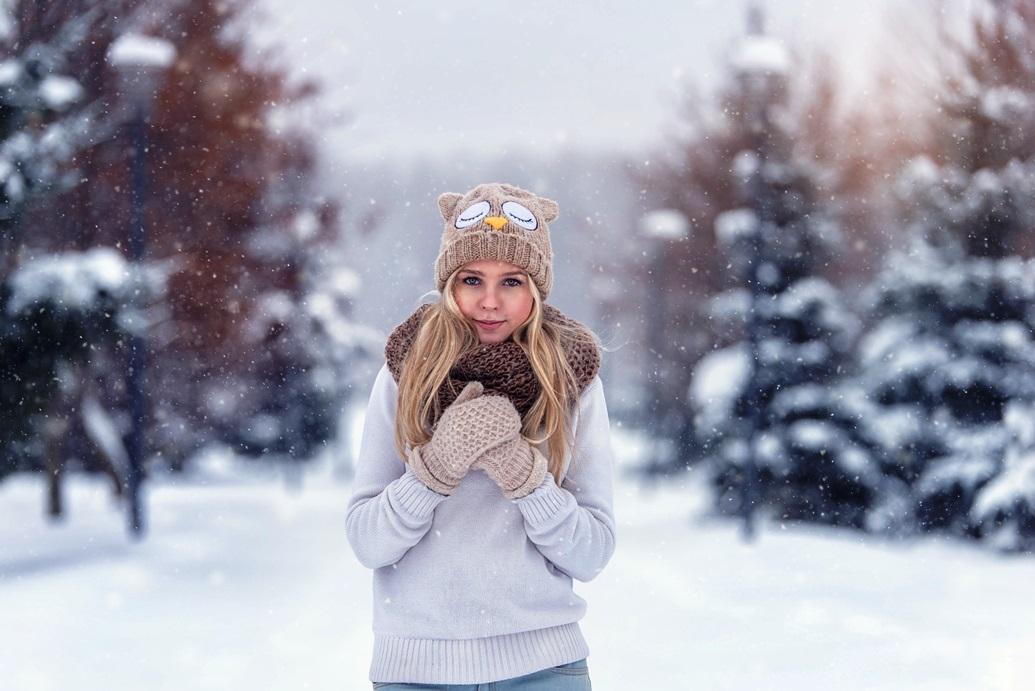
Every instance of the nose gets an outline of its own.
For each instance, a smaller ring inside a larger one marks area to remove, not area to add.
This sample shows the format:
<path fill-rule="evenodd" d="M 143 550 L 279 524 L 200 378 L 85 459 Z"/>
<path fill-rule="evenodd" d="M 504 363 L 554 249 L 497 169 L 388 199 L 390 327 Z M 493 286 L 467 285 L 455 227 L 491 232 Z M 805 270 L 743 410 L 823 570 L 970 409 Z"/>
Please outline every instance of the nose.
<path fill-rule="evenodd" d="M 491 216 L 484 219 L 484 222 L 492 227 L 495 231 L 499 231 L 502 227 L 506 225 L 507 221 L 504 217 L 498 216 Z"/>
<path fill-rule="evenodd" d="M 498 298 L 496 295 L 496 289 L 492 286 L 487 286 L 483 293 L 482 293 L 480 302 L 483 309 L 489 310 L 493 310 L 497 309 L 499 302 Z"/>

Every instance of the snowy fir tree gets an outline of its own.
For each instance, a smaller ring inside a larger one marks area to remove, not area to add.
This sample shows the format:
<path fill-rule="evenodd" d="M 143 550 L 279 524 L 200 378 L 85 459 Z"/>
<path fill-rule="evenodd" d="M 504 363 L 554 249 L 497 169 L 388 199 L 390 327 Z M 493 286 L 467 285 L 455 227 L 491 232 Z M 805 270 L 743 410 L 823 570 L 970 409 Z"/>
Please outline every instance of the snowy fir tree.
<path fill-rule="evenodd" d="M 640 285 L 647 275 L 649 290 L 643 311 L 659 318 L 646 318 L 648 365 L 645 377 L 655 405 L 642 407 L 658 417 L 650 435 L 662 439 L 661 452 L 653 452 L 647 471 L 666 472 L 689 466 L 711 454 L 710 444 L 718 440 L 707 425 L 694 420 L 697 410 L 708 403 L 693 402 L 694 366 L 719 345 L 728 345 L 742 337 L 743 320 L 717 317 L 712 296 L 742 282 L 732 262 L 743 258 L 743 252 L 724 247 L 715 231 L 717 220 L 726 212 L 749 204 L 753 193 L 745 187 L 756 159 L 757 134 L 752 132 L 747 70 L 760 68 L 759 80 L 773 77 L 769 86 L 787 93 L 771 97 L 784 100 L 779 109 L 783 134 L 771 133 L 773 140 L 783 137 L 781 156 L 796 161 L 790 175 L 806 176 L 808 190 L 797 191 L 798 181 L 772 181 L 774 195 L 806 195 L 807 201 L 784 200 L 791 206 L 798 205 L 800 215 L 813 214 L 816 229 L 825 228 L 828 242 L 836 242 L 834 218 L 851 217 L 854 259 L 880 246 L 865 236 L 870 230 L 865 204 L 846 209 L 845 200 L 862 198 L 867 169 L 853 147 L 839 146 L 847 138 L 838 115 L 840 106 L 837 74 L 829 58 L 819 55 L 806 62 L 772 39 L 763 36 L 730 46 L 723 77 L 712 96 L 689 84 L 680 101 L 676 125 L 659 150 L 633 172 L 647 219 L 672 215 L 683 217 L 688 227 L 687 233 L 642 238 L 642 260 L 631 264 L 629 280 Z M 789 254 L 818 249 L 811 270 L 840 279 L 859 273 L 858 262 L 849 262 L 841 252 L 824 252 L 818 247 L 795 246 L 789 235 L 784 246 Z M 807 206 L 823 196 L 828 214 L 814 213 Z M 795 71 L 795 79 L 782 80 L 788 69 Z M 851 135 L 856 143 L 864 140 L 858 130 Z M 765 170 L 775 172 L 778 166 L 772 162 Z"/>
<path fill-rule="evenodd" d="M 380 349 L 373 334 L 347 318 L 358 286 L 345 265 L 338 203 L 313 189 L 318 154 L 294 109 L 318 92 L 314 82 L 297 80 L 267 52 L 261 52 L 247 40 L 250 3 L 186 0 L 175 3 L 15 3 L 10 6 L 2 108 L 4 197 L 2 273 L 4 397 L 0 475 L 19 469 L 40 471 L 72 459 L 77 467 L 111 474 L 117 491 L 126 465 L 127 436 L 136 433 L 127 380 L 127 334 L 140 334 L 146 341 L 144 457 L 181 470 L 204 444 L 221 441 L 247 453 L 306 458 L 337 433 L 355 359 Z M 164 40 L 176 50 L 154 81 L 142 148 L 132 135 L 140 112 L 113 57 L 115 46 L 132 35 L 156 45 Z M 146 259 L 136 261 L 128 254 L 138 197 L 146 235 Z M 135 172 L 140 150 L 145 150 L 143 183 Z M 54 489 L 53 513 L 60 514 L 60 487 Z M 77 292 L 64 285 L 73 278 L 84 283 Z"/>
<path fill-rule="evenodd" d="M 741 278 L 741 285 L 727 289 L 712 300 L 713 317 L 739 327 L 743 336 L 703 357 L 693 371 L 692 392 L 699 438 L 705 443 L 716 492 L 716 506 L 722 513 L 741 513 L 751 501 L 779 520 L 809 521 L 862 528 L 882 484 L 871 441 L 858 427 L 860 408 L 838 389 L 859 326 L 841 302 L 838 291 L 821 273 L 838 249 L 842 237 L 833 211 L 822 192 L 829 175 L 812 156 L 803 156 L 801 142 L 812 123 L 793 117 L 786 104 L 793 64 L 782 43 L 762 32 L 760 15 L 755 11 L 748 34 L 731 58 L 735 78 L 724 109 L 728 127 L 738 129 L 746 145 L 725 163 L 736 197 L 715 219 L 716 242 L 726 256 L 731 278 Z"/>
<path fill-rule="evenodd" d="M 1035 551 L 1035 407 L 1032 403 L 1013 400 L 1006 404 L 1003 419 L 1007 432 L 1007 439 L 1002 465 L 993 479 L 981 487 L 969 511 L 970 521 L 976 525 L 980 535 L 996 548 L 1006 551 Z"/>
<path fill-rule="evenodd" d="M 95 133 L 96 105 L 85 100 L 83 84 L 73 74 L 77 53 L 100 22 L 103 8 L 53 11 L 47 23 L 30 14 L 27 5 L 33 5 L 37 13 L 42 12 L 37 3 L 13 3 L 6 33 L 0 41 L 0 255 L 7 270 L 16 258 L 21 234 L 29 231 L 21 221 L 27 205 L 34 200 L 75 184 L 77 179 L 70 161 Z"/>
<path fill-rule="evenodd" d="M 703 440 L 698 440 L 688 393 L 694 364 L 723 338 L 722 327 L 709 317 L 708 297 L 726 286 L 726 263 L 711 231 L 718 214 L 739 202 L 737 183 L 728 173 L 732 159 L 749 145 L 749 133 L 723 105 L 735 99 L 736 83 L 728 79 L 714 96 L 703 93 L 693 82 L 685 85 L 676 115 L 678 126 L 648 158 L 645 164 L 630 170 L 631 181 L 639 191 L 643 215 L 635 238 L 641 249 L 627 261 L 625 283 L 646 286 L 645 295 L 636 294 L 635 304 L 645 335 L 641 350 L 648 360 L 643 367 L 644 403 L 640 422 L 655 441 L 645 471 L 652 473 L 670 473 L 694 464 L 699 458 Z"/>
<path fill-rule="evenodd" d="M 133 305 L 140 304 L 142 294 L 152 303 L 159 302 L 168 278 L 168 267 L 157 264 L 131 267 L 115 248 L 97 247 L 83 252 L 73 251 L 43 255 L 23 262 L 4 284 L 3 332 L 0 336 L 0 357 L 7 375 L 0 380 L 0 394 L 4 403 L 4 424 L 0 426 L 0 447 L 3 451 L 4 473 L 16 470 L 44 470 L 48 489 L 47 514 L 55 518 L 63 515 L 62 482 L 69 454 L 79 459 L 82 469 L 105 473 L 112 480 L 114 495 L 121 495 L 127 460 L 121 432 L 122 420 L 113 419 L 102 402 L 112 393 L 104 388 L 122 385 L 99 376 L 116 362 L 124 363 L 122 344 L 141 321 Z"/>
<path fill-rule="evenodd" d="M 46 11 L 37 3 L 18 3 L 7 6 L 6 31 L 0 41 L 0 330 L 0 401 L 0 478 L 14 470 L 47 467 L 59 471 L 62 449 L 56 448 L 68 423 L 67 407 L 62 402 L 76 383 L 73 375 L 89 353 L 83 346 L 118 339 L 120 310 L 111 282 L 123 280 L 114 274 L 111 257 L 104 254 L 45 257 L 31 248 L 31 241 L 42 236 L 30 215 L 33 208 L 49 204 L 55 196 L 79 183 L 74 159 L 106 125 L 98 104 L 89 100 L 76 73 L 80 49 L 103 22 L 104 8 L 67 5 Z M 52 471 L 51 514 L 60 514 L 60 500 Z M 78 287 L 63 284 L 73 277 L 82 282 Z M 104 275 L 100 284 L 93 278 Z"/>
<path fill-rule="evenodd" d="M 326 232 L 337 222 L 337 203 L 312 195 L 310 171 L 315 164 L 313 149 L 302 137 L 287 138 L 279 152 L 281 174 L 269 183 L 262 203 L 269 220 L 250 245 L 251 257 L 273 267 L 295 267 L 295 283 L 289 290 L 274 284 L 261 290 L 255 309 L 243 326 L 244 341 L 257 352 L 254 375 L 236 377 L 236 385 L 229 393 L 220 388 L 234 379 L 223 377 L 208 384 L 223 400 L 209 399 L 223 437 L 245 455 L 275 454 L 298 461 L 311 458 L 327 441 L 338 435 L 342 409 L 357 382 L 353 369 L 361 358 L 379 359 L 384 349 L 383 335 L 354 321 L 351 315 L 360 287 L 359 275 L 350 268 L 341 250 L 342 237 Z M 252 376 L 263 384 L 255 387 Z"/>
<path fill-rule="evenodd" d="M 339 231 L 338 205 L 314 191 L 315 150 L 291 113 L 318 91 L 313 81 L 296 79 L 268 52 L 261 52 L 247 40 L 252 4 L 243 0 L 215 3 L 199 0 L 138 4 L 117 26 L 96 34 L 109 42 L 91 55 L 83 70 L 93 76 L 88 91 L 124 124 L 76 157 L 85 182 L 34 214 L 34 222 L 55 229 L 46 241 L 57 248 L 63 245 L 125 247 L 132 225 L 133 160 L 131 99 L 105 56 L 111 43 L 128 32 L 166 40 L 175 47 L 175 59 L 156 84 L 147 130 L 147 181 L 143 205 L 148 256 L 175 261 L 164 305 L 150 314 L 150 361 L 147 374 L 149 456 L 160 458 L 174 470 L 183 469 L 195 452 L 211 441 L 232 444 L 243 453 L 303 455 L 328 437 L 343 402 L 340 389 L 325 397 L 308 374 L 319 362 L 292 362 L 307 351 L 308 331 L 265 311 L 286 298 L 297 312 L 305 299 L 307 255 L 326 250 L 326 241 Z M 267 412 L 291 401 L 312 401 L 310 422 L 290 422 L 290 416 L 276 417 L 283 424 L 273 431 Z M 104 403 L 115 409 L 124 402 L 113 396 Z M 270 332 L 256 336 L 256 324 L 265 324 Z"/>
<path fill-rule="evenodd" d="M 1030 471 L 1030 436 L 1024 428 L 1035 392 L 1035 262 L 1020 255 L 1029 253 L 1035 218 L 1035 91 L 1035 7 L 1030 2 L 983 2 L 974 16 L 970 37 L 961 39 L 946 31 L 942 56 L 949 76 L 938 93 L 943 115 L 935 122 L 932 152 L 913 160 L 895 182 L 909 245 L 892 253 L 868 294 L 873 326 L 860 343 L 861 384 L 875 408 L 866 423 L 881 443 L 884 473 L 911 486 L 913 495 L 906 514 L 896 522 L 972 537 L 988 537 L 1005 549 L 1031 549 L 1034 533 L 1035 480 Z"/>

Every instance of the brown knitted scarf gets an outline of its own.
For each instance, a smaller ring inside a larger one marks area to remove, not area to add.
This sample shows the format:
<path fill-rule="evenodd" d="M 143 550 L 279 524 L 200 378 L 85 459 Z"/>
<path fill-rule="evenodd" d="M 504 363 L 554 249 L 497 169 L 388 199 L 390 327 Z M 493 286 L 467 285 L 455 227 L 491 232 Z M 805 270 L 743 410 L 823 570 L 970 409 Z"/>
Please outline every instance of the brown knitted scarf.
<path fill-rule="evenodd" d="M 505 394 L 523 417 L 535 402 L 540 392 L 538 380 L 525 353 L 515 341 L 509 339 L 500 343 L 480 345 L 458 358 L 451 369 L 448 378 L 439 388 L 438 395 L 441 411 L 451 404 L 467 382 L 474 380 L 482 382 L 485 393 Z M 424 303 L 390 333 L 385 350 L 387 365 L 398 384 L 404 360 L 415 338 L 424 315 L 432 305 Z M 600 352 L 594 343 L 564 342 L 562 348 L 576 378 L 580 395 L 596 375 L 600 365 Z M 586 327 L 577 321 L 569 318 L 552 306 L 543 303 L 544 320 L 570 325 L 586 331 Z"/>

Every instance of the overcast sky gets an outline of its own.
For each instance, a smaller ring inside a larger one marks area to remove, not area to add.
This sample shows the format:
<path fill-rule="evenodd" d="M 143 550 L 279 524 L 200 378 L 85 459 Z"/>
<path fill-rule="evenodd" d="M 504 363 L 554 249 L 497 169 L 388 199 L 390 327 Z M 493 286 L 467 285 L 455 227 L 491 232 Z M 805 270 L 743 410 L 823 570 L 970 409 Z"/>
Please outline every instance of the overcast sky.
<path fill-rule="evenodd" d="M 560 144 L 628 149 L 641 146 L 669 122 L 681 79 L 708 85 L 730 40 L 744 31 L 745 2 L 725 0 L 659 0 L 652 2 L 494 2 L 463 0 L 434 2 L 357 2 L 327 3 L 322 0 L 261 0 L 269 9 L 257 35 L 262 42 L 279 44 L 296 69 L 318 78 L 324 85 L 323 108 L 352 113 L 348 124 L 324 128 L 327 144 L 354 157 L 439 153 L 452 149 L 497 153 L 529 147 L 549 149 Z M 890 32 L 903 31 L 902 23 L 888 17 L 891 0 L 770 0 L 767 4 L 771 31 L 798 46 L 827 45 L 842 64 L 855 88 L 878 57 Z"/>

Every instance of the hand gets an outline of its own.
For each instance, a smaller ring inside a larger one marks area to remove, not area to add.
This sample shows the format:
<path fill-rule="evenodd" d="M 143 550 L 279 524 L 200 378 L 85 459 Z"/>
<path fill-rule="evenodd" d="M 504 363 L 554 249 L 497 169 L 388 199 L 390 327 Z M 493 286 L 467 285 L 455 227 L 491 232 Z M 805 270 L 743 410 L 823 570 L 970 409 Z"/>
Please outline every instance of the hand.
<path fill-rule="evenodd" d="M 521 420 L 515 409 L 512 416 L 508 409 L 514 408 L 507 397 L 496 395 L 482 395 L 483 387 L 480 382 L 470 381 L 442 414 L 433 431 L 432 439 L 427 443 L 409 450 L 409 460 L 414 473 L 432 490 L 445 495 L 451 495 L 477 458 L 487 450 L 519 435 Z"/>
<path fill-rule="evenodd" d="M 515 499 L 528 495 L 542 483 L 548 470 L 548 461 L 540 451 L 519 436 L 518 436 L 484 452 L 472 465 L 472 469 L 482 469 L 496 482 L 507 499 Z"/>

